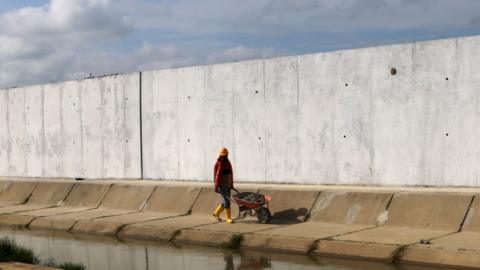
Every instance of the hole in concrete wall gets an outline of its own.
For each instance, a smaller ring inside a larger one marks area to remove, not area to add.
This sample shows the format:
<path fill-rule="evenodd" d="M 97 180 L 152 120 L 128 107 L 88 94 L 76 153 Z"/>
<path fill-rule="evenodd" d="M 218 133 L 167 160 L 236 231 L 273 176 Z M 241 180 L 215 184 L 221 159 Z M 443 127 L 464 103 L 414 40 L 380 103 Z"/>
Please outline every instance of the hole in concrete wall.
<path fill-rule="evenodd" d="M 449 133 L 444 134 L 447 136 L 449 136 Z"/>
<path fill-rule="evenodd" d="M 187 142 L 190 142 L 192 140 L 188 139 L 187 138 Z"/>
<path fill-rule="evenodd" d="M 258 140 L 261 140 L 261 137 L 258 137 Z"/>
<path fill-rule="evenodd" d="M 256 89 L 255 94 L 258 94 L 260 92 L 257 90 Z"/>
<path fill-rule="evenodd" d="M 126 101 L 128 101 L 128 98 L 125 98 Z"/>
<path fill-rule="evenodd" d="M 344 135 L 343 134 L 343 138 L 346 138 L 348 136 Z"/>
<path fill-rule="evenodd" d="M 450 79 L 447 77 L 444 79 L 447 81 Z"/>
<path fill-rule="evenodd" d="M 397 72 L 396 68 L 391 68 L 390 72 L 392 76 L 393 75 L 396 75 L 397 73 Z"/>
<path fill-rule="evenodd" d="M 128 140 L 124 141 L 127 143 L 130 141 Z"/>
<path fill-rule="evenodd" d="M 346 82 L 345 87 L 348 87 L 348 83 L 347 84 Z"/>
<path fill-rule="evenodd" d="M 73 106 L 76 106 L 76 103 L 73 103 Z"/>
<path fill-rule="evenodd" d="M 190 96 L 188 96 L 187 99 L 190 99 Z"/>

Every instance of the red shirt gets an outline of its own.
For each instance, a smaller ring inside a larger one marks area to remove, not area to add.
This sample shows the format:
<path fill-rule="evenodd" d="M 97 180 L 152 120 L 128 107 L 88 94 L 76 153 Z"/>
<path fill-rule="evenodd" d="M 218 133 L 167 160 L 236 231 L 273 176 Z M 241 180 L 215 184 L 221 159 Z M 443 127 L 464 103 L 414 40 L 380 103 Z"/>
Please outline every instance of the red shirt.
<path fill-rule="evenodd" d="M 233 187 L 233 173 L 232 166 L 230 162 L 227 157 L 223 158 L 219 157 L 214 167 L 214 174 L 215 190 L 220 186 L 224 186 Z"/>

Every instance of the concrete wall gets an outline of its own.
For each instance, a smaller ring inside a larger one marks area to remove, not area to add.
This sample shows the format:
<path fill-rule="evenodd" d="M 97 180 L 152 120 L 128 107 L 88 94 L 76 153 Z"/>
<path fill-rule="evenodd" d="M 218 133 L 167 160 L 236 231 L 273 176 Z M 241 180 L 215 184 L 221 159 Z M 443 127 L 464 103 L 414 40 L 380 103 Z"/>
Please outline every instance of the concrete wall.
<path fill-rule="evenodd" d="M 462 38 L 395 45 L 207 66 L 146 72 L 142 74 L 144 109 L 144 177 L 149 178 L 201 180 L 213 178 L 212 167 L 219 147 L 225 144 L 231 151 L 237 180 L 246 181 L 328 184 L 419 185 L 446 186 L 479 186 L 480 144 L 476 142 L 480 134 L 480 65 L 480 37 Z M 390 68 L 395 68 L 397 73 L 392 76 Z"/>
<path fill-rule="evenodd" d="M 124 75 L 11 89 L 0 91 L 0 175 L 7 176 L 30 177 L 138 178 L 141 177 L 140 147 L 139 74 Z"/>
<path fill-rule="evenodd" d="M 480 65 L 480 37 L 463 38 L 414 43 L 214 65 L 151 71 L 128 75 L 6 90 L 0 92 L 0 175 L 21 176 L 74 176 L 98 178 L 113 177 L 143 178 L 152 179 L 211 180 L 218 149 L 222 146 L 229 147 L 237 181 L 279 182 L 325 184 L 480 186 L 480 145 L 476 142 L 480 134 Z M 390 68 L 395 68 L 397 73 L 392 76 Z"/>

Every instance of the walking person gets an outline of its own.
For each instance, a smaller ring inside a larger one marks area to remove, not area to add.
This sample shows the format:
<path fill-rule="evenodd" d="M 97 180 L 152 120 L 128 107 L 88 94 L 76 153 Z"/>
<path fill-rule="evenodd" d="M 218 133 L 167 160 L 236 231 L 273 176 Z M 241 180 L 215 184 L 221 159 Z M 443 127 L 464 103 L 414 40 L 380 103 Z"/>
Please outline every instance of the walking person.
<path fill-rule="evenodd" d="M 214 167 L 214 175 L 215 191 L 221 194 L 223 201 L 215 210 L 213 214 L 218 221 L 222 221 L 220 215 L 224 209 L 226 213 L 226 223 L 233 223 L 231 216 L 230 199 L 231 189 L 233 189 L 233 173 L 232 166 L 228 158 L 228 149 L 224 147 L 220 148 L 219 156 Z"/>

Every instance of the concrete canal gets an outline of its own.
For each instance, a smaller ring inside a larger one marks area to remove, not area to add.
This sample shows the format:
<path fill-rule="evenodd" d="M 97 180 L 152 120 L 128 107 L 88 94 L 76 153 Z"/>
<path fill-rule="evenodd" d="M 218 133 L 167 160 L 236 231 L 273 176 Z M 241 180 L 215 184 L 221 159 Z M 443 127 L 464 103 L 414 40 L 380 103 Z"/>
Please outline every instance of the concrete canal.
<path fill-rule="evenodd" d="M 30 248 L 43 260 L 52 259 L 59 262 L 68 262 L 81 263 L 89 270 L 142 270 L 165 269 L 185 270 L 222 269 L 234 270 L 243 269 L 275 269 L 284 270 L 288 269 L 305 270 L 309 269 L 342 270 L 432 270 L 437 268 L 402 265 L 397 265 L 337 259 L 252 251 L 240 251 L 236 252 L 224 249 L 203 247 L 190 245 L 176 245 L 168 243 L 137 241 L 120 241 L 116 238 L 81 235 L 62 232 L 55 232 L 19 230 L 0 228 L 0 237 L 9 237 L 15 240 L 18 244 Z"/>

